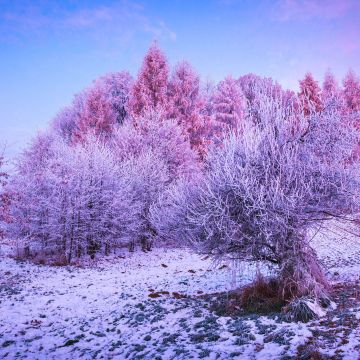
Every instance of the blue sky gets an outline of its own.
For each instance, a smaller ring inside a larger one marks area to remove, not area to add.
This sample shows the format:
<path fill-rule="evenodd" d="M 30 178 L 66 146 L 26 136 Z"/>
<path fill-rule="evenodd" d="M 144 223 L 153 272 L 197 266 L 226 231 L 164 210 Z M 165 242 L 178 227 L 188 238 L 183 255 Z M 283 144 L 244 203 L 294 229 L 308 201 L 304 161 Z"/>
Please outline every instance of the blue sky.
<path fill-rule="evenodd" d="M 0 144 L 6 142 L 8 156 L 12 157 L 20 151 L 37 131 L 44 129 L 53 116 L 64 106 L 70 103 L 73 95 L 91 83 L 98 76 L 110 71 L 129 70 L 135 77 L 145 52 L 155 38 L 167 55 L 171 65 L 182 59 L 188 59 L 204 79 L 217 81 L 230 74 L 236 77 L 250 72 L 273 77 L 286 87 L 297 89 L 298 80 L 310 69 L 320 82 L 325 71 L 330 67 L 340 80 L 350 67 L 360 74 L 360 0 L 241 0 L 85 1 L 66 0 L 62 1 L 6 1 L 0 0 Z"/>

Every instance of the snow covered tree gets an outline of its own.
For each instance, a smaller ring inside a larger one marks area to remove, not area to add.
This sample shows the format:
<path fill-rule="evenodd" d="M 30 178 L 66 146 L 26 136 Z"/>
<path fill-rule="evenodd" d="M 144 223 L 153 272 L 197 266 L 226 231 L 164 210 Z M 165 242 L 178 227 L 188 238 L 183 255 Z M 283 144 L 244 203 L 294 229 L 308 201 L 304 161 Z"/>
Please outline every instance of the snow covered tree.
<path fill-rule="evenodd" d="M 149 215 L 151 206 L 157 202 L 159 197 L 165 190 L 171 181 L 168 166 L 159 155 L 148 149 L 148 152 L 144 152 L 135 157 L 133 156 L 121 163 L 119 175 L 119 189 L 115 196 L 113 205 L 114 221 L 114 228 L 118 238 L 122 242 L 128 244 L 132 252 L 138 243 L 144 251 L 151 250 L 152 244 L 157 234 Z"/>
<path fill-rule="evenodd" d="M 344 106 L 343 95 L 342 97 L 341 91 L 335 77 L 331 71 L 327 71 L 325 74 L 321 95 L 322 103 L 324 104 L 324 108 L 330 107 L 334 107 L 339 110 L 343 108 Z"/>
<path fill-rule="evenodd" d="M 321 111 L 323 107 L 321 99 L 321 90 L 319 86 L 317 81 L 315 80 L 310 72 L 305 75 L 304 79 L 299 81 L 300 86 L 299 99 L 303 109 L 304 114 L 307 115 L 311 114 L 313 112 L 317 112 Z"/>
<path fill-rule="evenodd" d="M 258 122 L 261 121 L 259 113 L 261 101 L 265 97 L 270 101 L 274 100 L 280 102 L 280 103 L 284 101 L 284 99 L 289 99 L 289 93 L 284 92 L 279 84 L 270 78 L 264 78 L 251 73 L 245 75 L 240 77 L 238 80 L 243 93 L 247 101 L 247 109 L 246 118 L 252 121 Z"/>
<path fill-rule="evenodd" d="M 343 88 L 344 86 L 343 92 L 348 112 L 356 112 L 360 111 L 360 80 L 358 76 L 351 70 L 349 70 L 345 77 L 343 81 Z"/>
<path fill-rule="evenodd" d="M 97 252 L 103 251 L 108 253 L 116 237 L 112 230 L 113 203 L 117 189 L 117 166 L 108 148 L 97 138 L 90 136 L 85 141 L 74 146 L 68 144 L 61 139 L 55 138 L 48 142 L 47 151 L 42 150 L 26 152 L 20 161 L 17 174 L 13 178 L 9 185 L 17 194 L 11 205 L 11 214 L 15 220 L 9 227 L 9 232 L 18 242 L 19 250 L 23 249 L 25 255 L 54 257 L 63 263 L 70 262 L 73 257 L 87 254 L 94 257 Z M 43 157 L 35 156 L 39 153 L 43 153 Z M 40 144 L 38 139 L 34 144 Z"/>
<path fill-rule="evenodd" d="M 190 139 L 191 146 L 198 150 L 201 140 L 199 137 L 203 123 L 200 111 L 203 105 L 203 102 L 200 95 L 200 81 L 199 77 L 192 68 L 190 64 L 184 61 L 178 64 L 175 69 L 170 80 L 168 93 L 169 95 L 169 104 L 168 117 L 174 119 L 182 129 L 185 136 Z"/>
<path fill-rule="evenodd" d="M 136 120 L 135 124 L 130 122 L 118 129 L 114 137 L 113 143 L 114 151 L 119 161 L 123 161 L 132 157 L 136 157 L 152 152 L 162 159 L 166 166 L 170 175 L 170 181 L 179 179 L 181 177 L 190 177 L 199 170 L 198 165 L 198 160 L 196 154 L 191 148 L 189 140 L 184 135 L 181 128 L 174 120 L 170 119 L 166 120 L 164 113 L 158 111 L 150 110 Z"/>
<path fill-rule="evenodd" d="M 71 104 L 60 111 L 55 117 L 50 124 L 50 128 L 54 133 L 62 138 L 69 143 L 72 141 L 75 132 L 77 127 L 78 120 L 80 116 L 84 111 L 85 106 L 87 98 L 87 91 L 83 91 L 75 95 L 73 100 Z"/>
<path fill-rule="evenodd" d="M 110 104 L 116 118 L 116 122 L 122 125 L 128 116 L 128 101 L 130 96 L 130 92 L 133 84 L 133 80 L 130 74 L 125 71 L 121 72 L 116 72 L 107 74 L 95 80 L 92 86 L 96 88 L 101 88 L 102 90 L 103 96 L 109 104 Z"/>
<path fill-rule="evenodd" d="M 164 206 L 153 209 L 152 216 L 160 234 L 193 245 L 198 251 L 220 258 L 228 256 L 242 260 L 263 261 L 273 265 L 278 274 L 278 284 L 279 298 L 285 301 L 303 297 L 322 299 L 328 297 L 328 282 L 314 252 L 309 243 L 309 230 L 320 224 L 326 227 L 326 220 L 339 217 L 344 218 L 359 211 L 359 175 L 355 165 L 349 163 L 353 147 L 357 140 L 357 135 L 339 112 L 333 111 L 312 114 L 302 118 L 302 124 L 296 133 L 289 132 L 288 110 L 277 101 L 270 101 L 266 96 L 259 104 L 260 122 L 248 122 L 244 131 L 246 136 L 231 134 L 220 149 L 214 148 L 207 159 L 204 177 L 197 181 L 173 188 Z"/>
<path fill-rule="evenodd" d="M 117 122 L 117 115 L 114 111 L 113 106 L 106 98 L 106 94 L 101 86 L 96 86 L 88 90 L 84 109 L 79 115 L 77 119 L 76 127 L 73 133 L 73 142 L 84 141 L 89 133 L 93 134 L 103 139 L 108 139 L 111 135 Z"/>
<path fill-rule="evenodd" d="M 56 116 L 51 124 L 51 128 L 66 141 L 79 141 L 86 138 L 88 132 L 91 132 L 101 137 L 108 137 L 111 133 L 117 124 L 121 125 L 129 116 L 127 107 L 133 80 L 127 71 L 110 73 L 96 79 L 90 87 L 75 96 L 71 105 L 66 107 L 60 112 Z"/>
<path fill-rule="evenodd" d="M 143 61 L 142 67 L 134 84 L 133 87 L 129 103 L 129 108 L 132 115 L 136 117 L 143 115 L 144 111 L 152 109 L 166 109 L 168 104 L 168 97 L 167 93 L 168 85 L 168 77 L 169 73 L 167 59 L 155 42 L 148 51 Z"/>
<path fill-rule="evenodd" d="M 212 100 L 215 117 L 216 121 L 223 124 L 229 129 L 234 130 L 239 130 L 243 124 L 246 113 L 246 100 L 243 94 L 240 86 L 238 82 L 229 76 L 219 83 L 217 87 L 214 95 Z"/>
<path fill-rule="evenodd" d="M 11 196 L 9 191 L 5 188 L 8 180 L 8 174 L 4 170 L 4 166 L 5 162 L 3 153 L 0 153 L 0 240 L 4 239 L 5 233 L 5 225 L 11 221 L 9 210 L 11 201 Z"/>

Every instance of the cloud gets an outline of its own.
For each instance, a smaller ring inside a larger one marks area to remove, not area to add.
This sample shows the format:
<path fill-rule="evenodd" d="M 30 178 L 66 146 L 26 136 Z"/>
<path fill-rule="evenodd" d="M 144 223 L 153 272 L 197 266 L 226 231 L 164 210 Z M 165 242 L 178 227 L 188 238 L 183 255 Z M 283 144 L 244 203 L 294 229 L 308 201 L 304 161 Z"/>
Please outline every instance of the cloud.
<path fill-rule="evenodd" d="M 176 35 L 165 23 L 162 19 L 150 18 L 146 13 L 144 8 L 140 5 L 133 2 L 129 2 L 124 0 L 107 5 L 84 6 L 70 9 L 64 5 L 59 4 L 50 6 L 42 2 L 29 3 L 21 7 L 15 7 L 0 12 L 0 42 L 18 40 L 26 40 L 53 35 L 59 36 L 71 34 L 76 35 L 87 35 L 96 40 L 103 41 L 108 41 L 112 39 L 129 41 L 138 33 L 147 33 L 159 39 L 165 39 L 176 40 Z"/>
<path fill-rule="evenodd" d="M 329 20 L 339 18 L 348 13 L 356 4 L 356 0 L 278 0 L 273 8 L 272 16 L 273 20 L 281 21 L 304 20 L 308 20 L 318 18 L 328 19 Z"/>

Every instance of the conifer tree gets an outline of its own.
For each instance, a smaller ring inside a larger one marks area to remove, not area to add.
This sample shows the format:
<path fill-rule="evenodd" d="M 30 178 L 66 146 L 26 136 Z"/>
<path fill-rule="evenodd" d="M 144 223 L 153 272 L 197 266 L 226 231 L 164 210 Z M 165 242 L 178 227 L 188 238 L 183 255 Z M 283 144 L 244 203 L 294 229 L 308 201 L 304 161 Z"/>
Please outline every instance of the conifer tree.
<path fill-rule="evenodd" d="M 318 112 L 322 110 L 321 91 L 317 81 L 315 80 L 310 72 L 305 75 L 304 79 L 299 81 L 300 87 L 300 91 L 298 95 L 303 108 L 304 115 L 308 115 L 313 112 Z"/>
<path fill-rule="evenodd" d="M 155 42 L 150 48 L 143 61 L 142 66 L 133 87 L 129 106 L 132 116 L 137 117 L 143 115 L 148 110 L 160 108 L 165 109 L 167 108 L 168 98 L 167 94 L 168 82 L 168 72 L 169 74 L 167 59 Z"/>

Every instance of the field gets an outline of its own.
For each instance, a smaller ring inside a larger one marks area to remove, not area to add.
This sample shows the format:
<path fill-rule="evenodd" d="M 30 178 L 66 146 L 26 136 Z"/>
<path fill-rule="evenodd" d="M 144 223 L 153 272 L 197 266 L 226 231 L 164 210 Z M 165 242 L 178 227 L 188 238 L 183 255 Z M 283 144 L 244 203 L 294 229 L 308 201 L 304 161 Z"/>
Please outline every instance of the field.
<path fill-rule="evenodd" d="M 91 262 L 82 262 L 75 266 L 62 267 L 39 265 L 16 260 L 5 255 L 9 249 L 3 247 L 0 260 L 0 358 L 11 359 L 228 359 L 285 359 L 289 358 L 308 359 L 316 358 L 347 359 L 358 359 L 360 351 L 360 242 L 342 224 L 334 224 L 330 231 L 318 233 L 313 240 L 313 244 L 326 268 L 334 287 L 333 296 L 336 306 L 318 319 L 307 323 L 289 322 L 278 312 L 265 315 L 247 313 L 236 316 L 224 316 L 213 310 L 214 304 L 230 290 L 249 282 L 256 269 L 256 265 L 236 264 L 229 262 L 214 263 L 207 257 L 194 254 L 188 250 L 156 248 L 148 253 L 127 251 Z"/>

